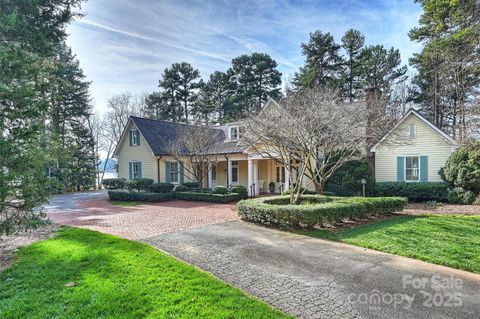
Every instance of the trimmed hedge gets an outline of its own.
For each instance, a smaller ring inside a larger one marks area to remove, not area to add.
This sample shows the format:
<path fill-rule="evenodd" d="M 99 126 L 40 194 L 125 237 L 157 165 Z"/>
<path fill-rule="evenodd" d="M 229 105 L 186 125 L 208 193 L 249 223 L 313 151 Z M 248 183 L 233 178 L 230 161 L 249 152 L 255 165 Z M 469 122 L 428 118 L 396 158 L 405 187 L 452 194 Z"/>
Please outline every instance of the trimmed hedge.
<path fill-rule="evenodd" d="M 102 181 L 102 185 L 107 189 L 121 189 L 125 188 L 126 184 L 126 179 L 124 178 L 112 178 L 108 179 L 103 179 Z"/>
<path fill-rule="evenodd" d="M 224 186 L 218 186 L 216 187 L 212 190 L 213 195 L 214 194 L 221 194 L 223 195 L 228 194 L 228 189 Z"/>
<path fill-rule="evenodd" d="M 228 203 L 240 200 L 240 196 L 238 193 L 222 194 L 201 193 L 199 192 L 175 192 L 175 198 L 177 199 L 195 201 L 213 202 L 220 203 Z"/>
<path fill-rule="evenodd" d="M 414 202 L 419 202 L 434 201 L 447 202 L 449 192 L 448 190 L 449 186 L 447 183 L 439 182 L 417 183 L 395 182 L 380 182 L 375 184 L 375 195 L 383 197 L 394 196 L 405 197 Z"/>
<path fill-rule="evenodd" d="M 131 190 L 144 191 L 146 192 L 151 185 L 152 185 L 154 181 L 153 179 L 143 178 L 136 178 L 138 179 L 128 180 L 126 182 L 126 187 Z"/>
<path fill-rule="evenodd" d="M 183 185 L 179 185 L 177 186 L 176 186 L 174 191 L 177 192 L 186 192 L 190 191 L 190 188 L 187 186 Z"/>
<path fill-rule="evenodd" d="M 386 214 L 403 210 L 408 201 L 404 198 L 396 197 L 372 198 L 354 197 L 328 197 L 316 195 L 306 195 L 301 198 L 300 204 L 296 205 L 290 205 L 288 196 L 284 196 L 243 200 L 238 203 L 238 213 L 243 220 L 249 221 L 271 226 L 292 227 L 311 227 L 328 223 L 340 222 L 346 219 L 352 219 L 363 218 L 374 215 Z"/>
<path fill-rule="evenodd" d="M 173 191 L 174 187 L 175 186 L 171 183 L 153 183 L 148 187 L 148 191 L 154 193 L 170 193 Z"/>
<path fill-rule="evenodd" d="M 188 187 L 190 189 L 196 189 L 200 188 L 200 183 L 196 182 L 186 182 L 181 185 Z"/>
<path fill-rule="evenodd" d="M 108 193 L 109 199 L 112 201 L 135 201 L 156 202 L 167 201 L 174 198 L 174 193 L 158 193 L 136 192 L 131 192 L 124 190 L 109 190 Z"/>
<path fill-rule="evenodd" d="M 245 186 L 239 185 L 235 185 L 231 187 L 230 191 L 231 193 L 235 193 L 239 195 L 240 199 L 246 199 L 248 196 L 247 188 Z"/>

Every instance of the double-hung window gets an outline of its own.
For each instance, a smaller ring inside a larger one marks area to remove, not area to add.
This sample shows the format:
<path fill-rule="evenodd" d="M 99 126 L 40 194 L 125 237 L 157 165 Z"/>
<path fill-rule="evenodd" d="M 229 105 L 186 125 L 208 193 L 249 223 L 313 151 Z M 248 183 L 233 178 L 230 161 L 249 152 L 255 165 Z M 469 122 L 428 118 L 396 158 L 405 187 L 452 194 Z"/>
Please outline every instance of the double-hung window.
<path fill-rule="evenodd" d="M 217 176 L 216 178 L 217 173 L 216 175 L 217 170 L 216 169 L 216 165 L 213 165 L 211 168 L 211 178 L 213 182 L 216 182 Z"/>
<path fill-rule="evenodd" d="M 130 131 L 131 145 L 133 146 L 140 145 L 140 135 L 138 129 L 133 129 Z"/>
<path fill-rule="evenodd" d="M 170 181 L 173 183 L 178 183 L 179 181 L 179 163 L 177 162 L 171 162 L 170 165 Z"/>
<path fill-rule="evenodd" d="M 238 128 L 236 127 L 231 127 L 230 130 L 230 139 L 233 140 L 238 140 Z"/>
<path fill-rule="evenodd" d="M 420 174 L 419 173 L 419 157 L 417 156 L 408 156 L 406 157 L 405 158 L 405 180 L 408 182 L 418 182 Z"/>
<path fill-rule="evenodd" d="M 237 183 L 239 182 L 238 177 L 238 161 L 232 161 L 231 163 L 232 181 L 232 185 L 233 183 Z"/>
<path fill-rule="evenodd" d="M 133 179 L 136 179 L 141 177 L 141 162 L 137 162 L 132 162 L 132 175 Z"/>
<path fill-rule="evenodd" d="M 285 174 L 285 170 L 283 166 L 277 165 L 276 168 L 276 182 L 279 183 L 285 183 L 285 178 L 286 180 Z"/>

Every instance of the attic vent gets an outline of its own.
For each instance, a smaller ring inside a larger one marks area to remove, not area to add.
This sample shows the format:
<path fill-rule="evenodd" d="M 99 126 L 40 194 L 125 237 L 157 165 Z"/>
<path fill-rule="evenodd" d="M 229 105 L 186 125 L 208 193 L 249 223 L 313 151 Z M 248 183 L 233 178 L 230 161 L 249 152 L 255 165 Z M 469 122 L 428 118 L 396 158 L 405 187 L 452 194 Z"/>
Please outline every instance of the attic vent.
<path fill-rule="evenodd" d="M 409 125 L 409 138 L 411 139 L 415 139 L 416 137 L 416 125 L 417 124 L 413 123 Z"/>

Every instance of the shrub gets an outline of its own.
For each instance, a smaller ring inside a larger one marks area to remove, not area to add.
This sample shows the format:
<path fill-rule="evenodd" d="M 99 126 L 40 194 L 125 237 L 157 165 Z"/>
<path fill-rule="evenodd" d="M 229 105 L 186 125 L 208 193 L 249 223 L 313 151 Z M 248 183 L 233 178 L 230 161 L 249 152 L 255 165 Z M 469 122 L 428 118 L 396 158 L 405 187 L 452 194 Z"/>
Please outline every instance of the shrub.
<path fill-rule="evenodd" d="M 153 183 L 148 187 L 148 191 L 154 193 L 169 193 L 173 191 L 174 187 L 175 186 L 171 183 Z"/>
<path fill-rule="evenodd" d="M 175 192 L 186 192 L 190 191 L 190 188 L 187 186 L 183 185 L 179 185 L 175 187 Z"/>
<path fill-rule="evenodd" d="M 239 195 L 241 199 L 246 199 L 248 196 L 247 188 L 245 186 L 239 185 L 235 185 L 234 187 L 233 185 L 230 191 L 232 193 L 240 194 Z"/>
<path fill-rule="evenodd" d="M 285 227 L 311 227 L 327 223 L 340 222 L 345 219 L 351 219 L 362 218 L 370 216 L 390 213 L 402 210 L 408 201 L 404 198 L 394 197 L 373 198 L 353 197 L 328 197 L 317 195 L 303 195 L 299 205 L 292 205 L 288 204 L 289 200 L 287 196 L 282 196 L 271 198 L 260 198 L 240 201 L 238 204 L 238 213 L 243 220 L 259 223 L 266 225 L 273 225 Z"/>
<path fill-rule="evenodd" d="M 384 197 L 393 196 L 405 197 L 414 202 L 435 201 L 445 202 L 448 201 L 448 184 L 441 182 L 417 183 L 393 182 L 380 182 L 376 183 L 374 192 L 376 196 Z"/>
<path fill-rule="evenodd" d="M 113 201 L 137 201 L 154 202 L 167 201 L 173 199 L 173 193 L 158 193 L 136 192 L 132 192 L 125 190 L 109 190 L 108 193 L 109 199 Z"/>
<path fill-rule="evenodd" d="M 455 187 L 448 192 L 448 199 L 450 203 L 455 204 L 471 204 L 475 201 L 476 195 L 472 192 L 464 189 L 460 187 Z"/>
<path fill-rule="evenodd" d="M 185 182 L 187 183 L 183 183 L 182 185 L 187 187 L 189 189 L 196 189 L 200 188 L 200 183 L 196 182 Z"/>
<path fill-rule="evenodd" d="M 441 176 L 448 182 L 457 187 L 461 187 L 466 190 L 471 190 L 475 192 L 480 191 L 480 142 L 472 142 L 467 143 L 456 150 L 447 160 L 444 167 L 441 172 Z"/>
<path fill-rule="evenodd" d="M 212 191 L 213 194 L 223 194 L 223 195 L 228 193 L 228 189 L 226 187 L 222 186 L 219 186 L 215 187 Z"/>
<path fill-rule="evenodd" d="M 143 178 L 137 178 L 139 179 L 128 180 L 126 181 L 126 185 L 125 185 L 128 190 L 145 191 L 145 192 L 148 190 L 149 186 L 153 184 L 153 179 Z"/>
<path fill-rule="evenodd" d="M 124 178 L 111 178 L 109 179 L 103 179 L 102 182 L 103 186 L 107 189 L 124 189 L 126 185 L 126 179 Z"/>
<path fill-rule="evenodd" d="M 216 194 L 196 192 L 179 192 L 175 193 L 175 197 L 182 200 L 197 201 L 211 202 L 222 203 L 227 203 L 240 200 L 240 194 L 236 193 L 224 194 Z"/>
<path fill-rule="evenodd" d="M 375 186 L 375 180 L 371 171 L 370 166 L 367 160 L 364 159 L 360 160 L 352 160 L 345 163 L 339 168 L 335 172 L 327 181 L 325 186 L 325 190 L 335 193 L 338 196 L 350 196 L 361 195 L 363 191 L 361 181 L 364 177 L 367 180 L 366 189 L 367 194 L 372 194 Z"/>

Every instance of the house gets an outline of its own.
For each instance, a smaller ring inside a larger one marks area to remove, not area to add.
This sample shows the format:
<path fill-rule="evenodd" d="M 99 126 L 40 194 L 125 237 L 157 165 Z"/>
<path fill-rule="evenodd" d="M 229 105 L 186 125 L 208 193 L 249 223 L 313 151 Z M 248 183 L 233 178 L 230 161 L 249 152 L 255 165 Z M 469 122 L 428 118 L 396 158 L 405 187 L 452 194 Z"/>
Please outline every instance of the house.
<path fill-rule="evenodd" d="M 433 124 L 415 110 L 411 108 L 402 118 L 370 151 L 374 154 L 375 178 L 377 182 L 442 182 L 439 171 L 444 166 L 447 159 L 458 148 L 458 143 L 447 134 Z"/>
<path fill-rule="evenodd" d="M 192 181 L 192 177 L 185 168 L 186 163 L 177 161 L 168 151 L 169 145 L 176 140 L 179 133 L 192 125 L 136 117 L 131 116 L 113 155 L 118 159 L 118 177 L 130 179 L 141 178 L 149 178 L 157 182 L 166 182 L 176 184 Z M 208 187 L 235 185 L 242 185 L 247 188 L 250 196 L 268 191 L 268 184 L 274 181 L 276 193 L 289 188 L 289 171 L 282 165 L 273 160 L 264 157 L 240 143 L 242 136 L 245 131 L 245 121 L 238 121 L 210 128 L 211 133 L 218 140 L 211 148 L 211 154 L 216 164 L 208 171 Z M 271 99 L 265 106 L 266 109 L 272 105 L 279 105 Z M 292 170 L 292 174 L 296 174 L 296 170 Z"/>

